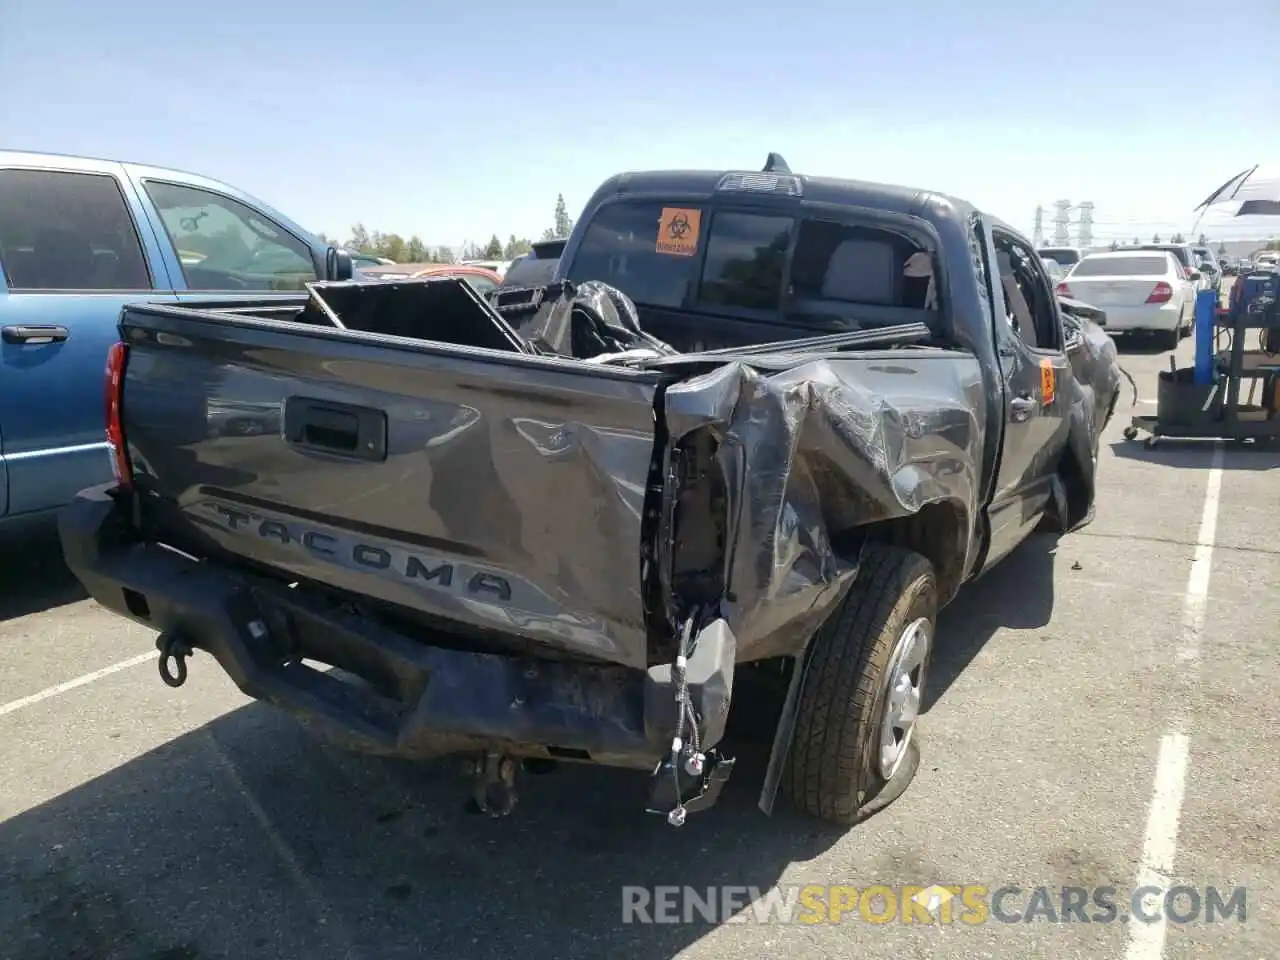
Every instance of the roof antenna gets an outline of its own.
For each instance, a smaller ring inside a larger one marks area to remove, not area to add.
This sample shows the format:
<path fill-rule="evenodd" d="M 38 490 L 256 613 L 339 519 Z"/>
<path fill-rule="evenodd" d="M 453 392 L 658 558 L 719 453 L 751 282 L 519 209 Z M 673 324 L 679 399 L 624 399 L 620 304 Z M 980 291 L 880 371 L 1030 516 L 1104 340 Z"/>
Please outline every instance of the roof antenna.
<path fill-rule="evenodd" d="M 781 155 L 775 152 L 769 152 L 763 172 L 768 172 L 790 174 L 791 170 Z"/>

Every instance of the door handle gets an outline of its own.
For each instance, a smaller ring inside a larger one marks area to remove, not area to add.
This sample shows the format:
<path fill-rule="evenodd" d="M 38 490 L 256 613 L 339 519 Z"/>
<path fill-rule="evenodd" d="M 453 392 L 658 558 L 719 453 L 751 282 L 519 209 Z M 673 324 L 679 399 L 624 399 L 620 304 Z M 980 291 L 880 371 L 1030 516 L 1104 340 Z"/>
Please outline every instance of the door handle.
<path fill-rule="evenodd" d="M 284 413 L 284 431 L 286 442 L 295 447 L 359 460 L 382 461 L 387 459 L 387 419 L 384 411 L 333 402 L 295 396 L 286 399 Z"/>
<path fill-rule="evenodd" d="M 6 325 L 0 331 L 4 342 L 13 344 L 32 343 L 64 342 L 69 339 L 70 334 L 66 326 L 56 325 Z"/>
<path fill-rule="evenodd" d="M 1011 412 L 1011 417 L 1014 422 L 1024 422 L 1030 418 L 1036 406 L 1035 398 L 1027 394 L 1021 394 L 1014 397 L 1010 402 Z"/>

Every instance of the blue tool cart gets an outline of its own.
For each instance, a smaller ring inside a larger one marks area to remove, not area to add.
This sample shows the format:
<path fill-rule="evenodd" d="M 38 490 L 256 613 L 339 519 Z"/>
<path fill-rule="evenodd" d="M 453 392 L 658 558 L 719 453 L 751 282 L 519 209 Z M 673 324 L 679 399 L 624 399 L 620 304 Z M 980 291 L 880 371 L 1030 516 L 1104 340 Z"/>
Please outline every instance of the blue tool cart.
<path fill-rule="evenodd" d="M 1268 271 L 1237 277 L 1228 308 L 1220 308 L 1215 291 L 1201 291 L 1196 302 L 1196 361 L 1193 367 L 1178 369 L 1171 358 L 1171 369 L 1160 373 L 1155 416 L 1134 416 L 1123 435 L 1132 441 L 1144 430 L 1148 435 L 1145 443 L 1151 447 L 1159 437 L 1203 438 L 1266 443 L 1280 437 L 1280 273 Z M 1254 331 L 1258 331 L 1256 347 L 1249 345 Z"/>

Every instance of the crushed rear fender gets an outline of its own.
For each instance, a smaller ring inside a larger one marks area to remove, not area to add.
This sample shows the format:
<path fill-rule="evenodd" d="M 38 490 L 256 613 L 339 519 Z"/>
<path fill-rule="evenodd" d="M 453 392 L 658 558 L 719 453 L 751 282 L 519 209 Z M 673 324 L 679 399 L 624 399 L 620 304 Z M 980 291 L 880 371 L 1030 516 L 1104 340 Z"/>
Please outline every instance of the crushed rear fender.
<path fill-rule="evenodd" d="M 715 450 L 698 462 L 698 471 L 723 478 L 723 611 L 738 640 L 740 661 L 797 653 L 829 614 L 856 571 L 860 529 L 868 524 L 905 518 L 937 505 L 939 549 L 958 559 L 961 572 L 972 562 L 972 519 L 980 485 L 986 403 L 978 361 L 953 352 L 921 350 L 812 359 L 772 372 L 762 363 L 731 362 L 669 386 L 661 398 L 670 451 Z M 680 552 L 695 547 L 676 523 L 675 580 L 694 563 Z M 698 503 L 697 482 L 684 479 L 681 496 Z"/>

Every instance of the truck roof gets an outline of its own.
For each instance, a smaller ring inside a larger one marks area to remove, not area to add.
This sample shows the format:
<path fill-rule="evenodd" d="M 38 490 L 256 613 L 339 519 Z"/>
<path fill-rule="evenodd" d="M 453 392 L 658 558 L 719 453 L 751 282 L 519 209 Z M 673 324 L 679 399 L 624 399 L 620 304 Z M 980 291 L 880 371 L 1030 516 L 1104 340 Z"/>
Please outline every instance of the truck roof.
<path fill-rule="evenodd" d="M 611 177 L 598 187 L 587 204 L 588 211 L 609 199 L 633 196 L 709 198 L 716 194 L 718 186 L 726 176 L 761 177 L 775 176 L 789 178 L 798 183 L 801 199 L 805 202 L 864 207 L 916 216 L 929 220 L 951 217 L 964 220 L 978 210 L 971 203 L 939 191 L 844 178 L 793 173 L 784 166 L 770 170 L 767 162 L 765 171 L 741 170 L 678 169 L 624 172 Z M 1022 233 L 997 217 L 983 211 L 983 216 L 1025 240 Z M 755 196 L 767 196 L 765 191 Z"/>

